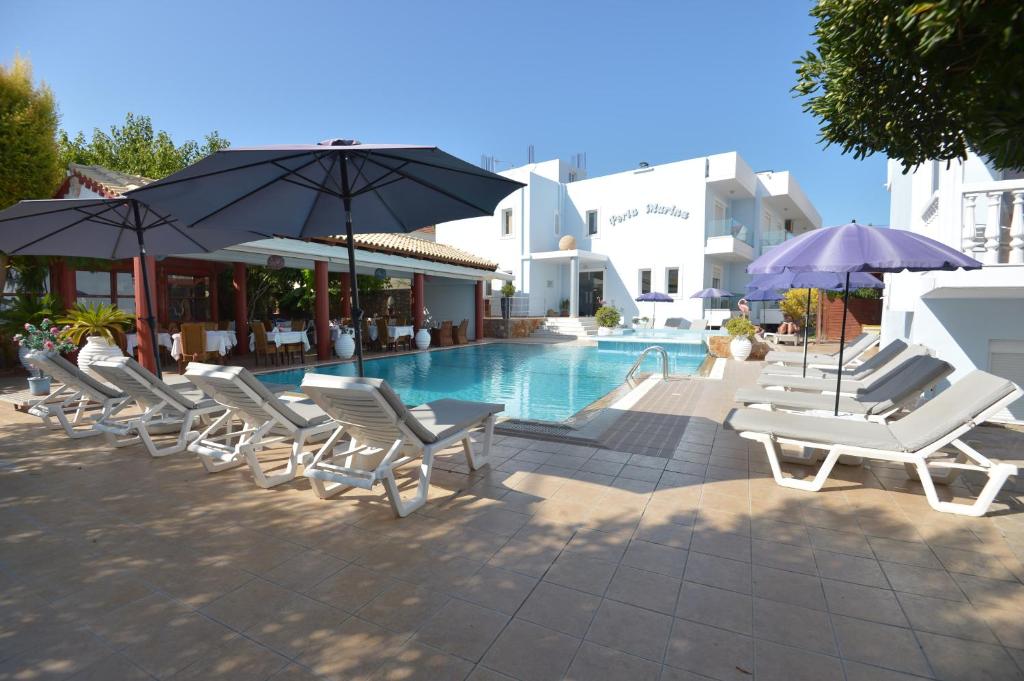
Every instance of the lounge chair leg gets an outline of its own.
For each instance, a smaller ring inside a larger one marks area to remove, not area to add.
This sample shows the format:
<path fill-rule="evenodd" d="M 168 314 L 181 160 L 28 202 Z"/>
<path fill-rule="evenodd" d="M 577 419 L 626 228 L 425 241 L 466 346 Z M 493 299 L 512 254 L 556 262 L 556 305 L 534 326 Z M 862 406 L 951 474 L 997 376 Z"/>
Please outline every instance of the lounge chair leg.
<path fill-rule="evenodd" d="M 402 499 L 394 473 L 394 469 L 389 467 L 382 478 L 388 498 L 396 517 L 405 517 L 423 506 L 427 500 L 429 489 L 429 483 L 432 469 L 433 455 L 432 451 L 428 449 L 424 451 L 422 461 L 420 465 L 416 495 L 407 501 Z M 402 444 L 399 440 L 392 448 L 385 460 L 389 460 Z"/>
<path fill-rule="evenodd" d="M 471 438 L 468 433 L 463 440 L 464 451 L 468 466 L 472 470 L 476 470 L 489 463 L 489 458 L 495 420 L 495 418 L 492 414 L 485 419 L 483 433 L 482 451 L 480 455 L 476 455 L 473 450 Z"/>
<path fill-rule="evenodd" d="M 758 434 L 747 434 L 747 438 L 759 441 L 764 445 L 775 482 L 781 486 L 808 491 L 819 491 L 827 480 L 830 473 L 842 453 L 842 449 L 838 447 L 832 447 L 826 456 L 818 472 L 813 479 L 809 481 L 790 478 L 784 476 L 781 469 L 779 447 L 777 442 L 769 436 Z"/>
<path fill-rule="evenodd" d="M 256 454 L 256 446 L 245 446 L 242 451 L 244 457 L 253 473 L 256 484 L 263 488 L 270 488 L 290 481 L 295 478 L 302 449 L 305 443 L 307 433 L 303 432 L 294 440 L 288 462 L 284 471 L 269 476 L 265 473 Z"/>

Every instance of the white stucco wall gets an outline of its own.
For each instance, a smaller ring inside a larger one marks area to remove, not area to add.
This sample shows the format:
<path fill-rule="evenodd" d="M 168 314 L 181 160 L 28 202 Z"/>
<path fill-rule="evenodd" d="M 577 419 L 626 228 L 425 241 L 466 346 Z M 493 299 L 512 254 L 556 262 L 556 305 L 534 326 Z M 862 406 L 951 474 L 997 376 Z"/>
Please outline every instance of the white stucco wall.
<path fill-rule="evenodd" d="M 478 338 L 475 326 L 475 282 L 470 280 L 461 280 L 436 277 L 428 277 L 424 283 L 424 295 L 428 312 L 433 323 L 438 326 L 442 321 L 449 320 L 453 322 L 453 326 L 457 327 L 462 319 L 469 319 L 468 333 L 470 339 Z"/>

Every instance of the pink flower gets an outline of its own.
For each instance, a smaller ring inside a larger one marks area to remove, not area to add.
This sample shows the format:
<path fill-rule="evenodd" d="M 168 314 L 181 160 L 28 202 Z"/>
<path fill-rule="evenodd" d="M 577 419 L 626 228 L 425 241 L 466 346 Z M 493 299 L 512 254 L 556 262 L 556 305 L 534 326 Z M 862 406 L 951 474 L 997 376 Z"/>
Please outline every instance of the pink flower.
<path fill-rule="evenodd" d="M 48 340 L 44 342 L 44 346 L 47 350 L 51 350 L 54 349 L 54 344 L 52 341 Z"/>
<path fill-rule="evenodd" d="M 54 326 L 52 326 L 49 331 L 51 334 L 55 334 L 59 333 L 59 331 L 58 327 Z"/>
<path fill-rule="evenodd" d="M 31 330 L 32 326 L 31 324 L 27 323 L 23 327 L 27 330 Z"/>

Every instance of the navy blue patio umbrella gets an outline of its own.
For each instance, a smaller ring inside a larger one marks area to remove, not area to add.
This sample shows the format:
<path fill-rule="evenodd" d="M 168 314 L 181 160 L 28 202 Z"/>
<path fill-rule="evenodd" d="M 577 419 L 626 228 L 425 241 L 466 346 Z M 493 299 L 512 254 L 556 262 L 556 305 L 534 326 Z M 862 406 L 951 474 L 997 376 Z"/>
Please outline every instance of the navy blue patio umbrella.
<path fill-rule="evenodd" d="M 640 295 L 634 300 L 638 302 L 652 302 L 652 317 L 651 326 L 654 327 L 656 308 L 656 302 L 671 302 L 675 299 L 668 295 L 660 292 L 649 292 Z"/>

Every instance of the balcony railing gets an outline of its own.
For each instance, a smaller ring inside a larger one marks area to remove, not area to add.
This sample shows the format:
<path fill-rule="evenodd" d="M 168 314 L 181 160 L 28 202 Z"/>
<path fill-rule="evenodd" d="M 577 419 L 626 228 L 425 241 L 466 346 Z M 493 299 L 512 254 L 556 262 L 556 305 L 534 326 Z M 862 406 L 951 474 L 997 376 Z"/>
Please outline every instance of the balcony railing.
<path fill-rule="evenodd" d="M 752 239 L 751 230 L 745 225 L 731 218 L 727 218 L 709 221 L 706 234 L 706 238 L 726 236 L 730 236 L 746 243 L 752 246 Z"/>
<path fill-rule="evenodd" d="M 973 185 L 965 185 L 962 197 L 963 215 L 961 225 L 961 250 L 985 264 L 1024 264 L 1024 180 L 1016 179 Z"/>
<path fill-rule="evenodd" d="M 760 241 L 762 253 L 773 247 L 781 244 L 795 237 L 791 232 L 782 229 L 766 231 L 762 233 Z"/>

